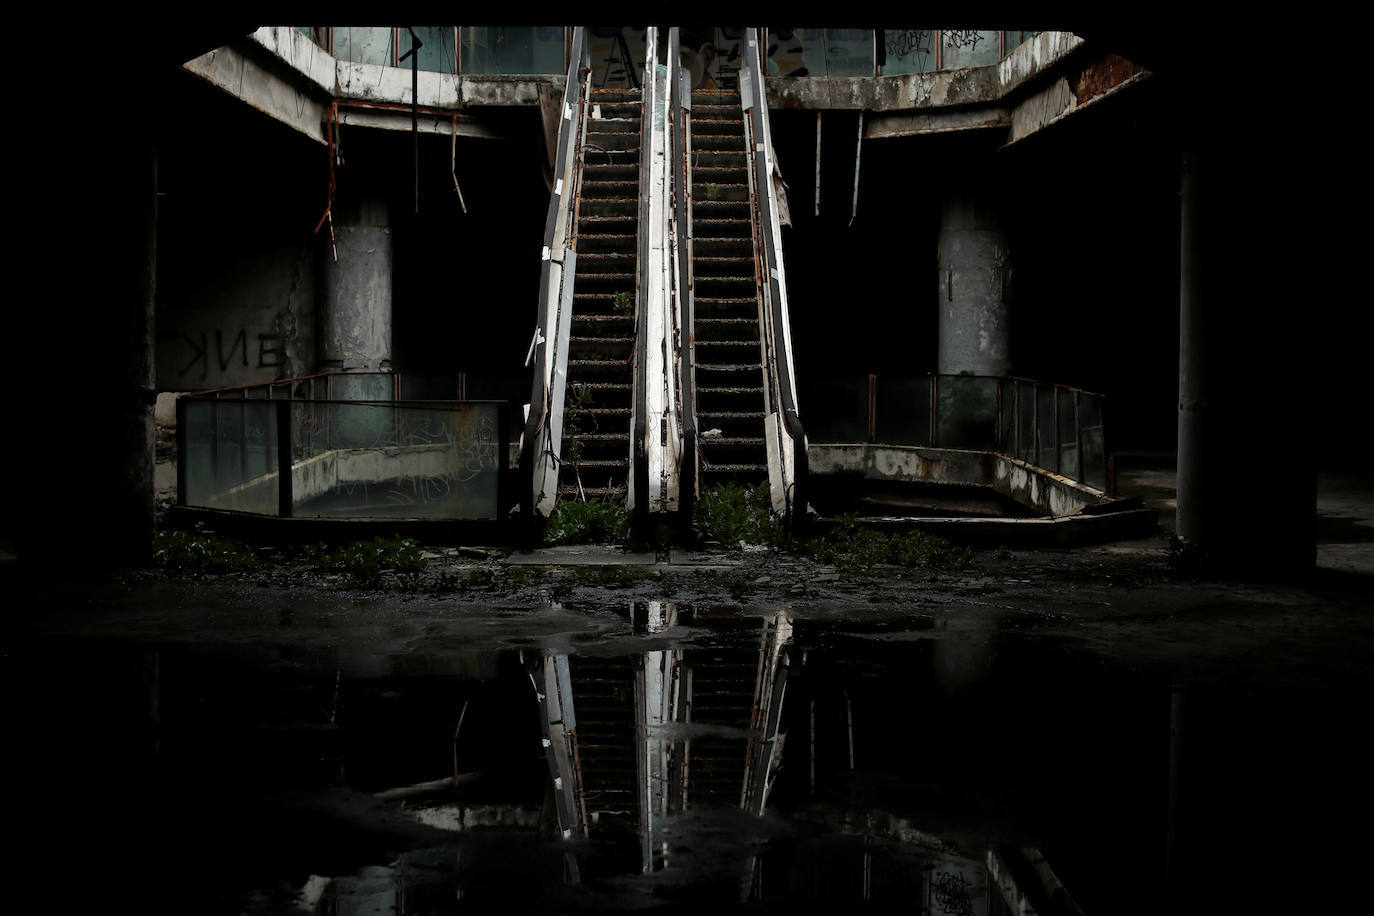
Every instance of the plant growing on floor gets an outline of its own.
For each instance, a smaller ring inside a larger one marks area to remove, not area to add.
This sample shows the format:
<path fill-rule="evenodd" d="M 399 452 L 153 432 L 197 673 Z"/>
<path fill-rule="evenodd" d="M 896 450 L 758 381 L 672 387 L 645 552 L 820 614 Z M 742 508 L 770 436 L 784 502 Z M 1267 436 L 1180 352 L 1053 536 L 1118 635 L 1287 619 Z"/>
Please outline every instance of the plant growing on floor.
<path fill-rule="evenodd" d="M 613 310 L 618 314 L 629 314 L 632 308 L 632 297 L 630 293 L 625 291 L 621 291 L 614 294 L 613 301 Z"/>
<path fill-rule="evenodd" d="M 167 570 L 198 572 L 233 572 L 253 569 L 261 565 L 260 559 L 252 550 L 226 538 L 205 531 L 203 523 L 197 523 L 193 531 L 177 530 L 158 530 L 154 536 L 154 563 Z"/>
<path fill-rule="evenodd" d="M 703 538 L 716 540 L 727 548 L 736 548 L 744 544 L 773 545 L 780 544 L 784 537 L 782 526 L 772 517 L 769 487 L 765 484 L 750 488 L 727 482 L 705 491 L 698 500 L 694 508 L 693 522 Z"/>
<path fill-rule="evenodd" d="M 860 526 L 854 514 L 848 514 L 822 537 L 809 539 L 802 550 L 820 562 L 831 563 L 846 570 L 867 570 L 880 565 L 947 570 L 968 566 L 973 561 L 973 553 L 967 548 L 957 546 L 943 538 L 920 531 L 897 532 L 881 531 Z"/>
<path fill-rule="evenodd" d="M 556 505 L 545 530 L 545 543 L 553 544 L 621 543 L 629 535 L 629 514 L 623 505 L 597 500 L 580 501 L 563 500 Z"/>
<path fill-rule="evenodd" d="M 721 189 L 719 185 L 714 183 L 706 183 L 703 187 L 704 195 L 707 200 L 715 201 L 720 199 Z"/>
<path fill-rule="evenodd" d="M 414 539 L 395 537 L 391 538 L 377 537 L 369 541 L 359 541 L 331 550 L 321 545 L 311 550 L 311 558 L 317 568 L 325 571 L 347 573 L 352 584 L 363 587 L 374 587 L 380 584 L 383 571 L 391 570 L 400 574 L 417 573 L 424 568 L 418 544 Z"/>

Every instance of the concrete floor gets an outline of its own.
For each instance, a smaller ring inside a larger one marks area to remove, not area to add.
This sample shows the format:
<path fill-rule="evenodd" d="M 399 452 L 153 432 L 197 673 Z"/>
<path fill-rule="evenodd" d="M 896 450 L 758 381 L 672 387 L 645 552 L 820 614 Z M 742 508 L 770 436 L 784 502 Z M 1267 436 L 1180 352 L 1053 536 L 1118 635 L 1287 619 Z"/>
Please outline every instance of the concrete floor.
<path fill-rule="evenodd" d="M 1160 510 L 1161 532 L 1146 539 L 1090 547 L 978 553 L 971 567 L 949 571 L 843 571 L 769 551 L 673 553 L 670 560 L 608 551 L 475 552 L 427 544 L 431 571 L 459 579 L 481 571 L 487 583 L 442 594 L 360 589 L 286 565 L 238 575 L 82 577 L 78 538 L 70 578 L 35 581 L 11 562 L 0 566 L 7 611 L 0 623 L 0 693 L 12 742 L 2 777 L 29 801 L 9 831 L 27 842 L 15 866 L 35 907 L 87 909 L 114 894 L 148 912 L 299 913 L 327 904 L 342 912 L 394 912 L 405 894 L 432 894 L 431 912 L 453 912 L 454 885 L 472 895 L 542 887 L 554 898 L 514 897 L 504 911 L 540 912 L 656 905 L 782 911 L 828 896 L 791 872 L 789 893 L 754 906 L 713 896 L 758 847 L 815 851 L 808 843 L 839 844 L 817 861 L 840 863 L 871 840 L 914 875 L 938 848 L 968 869 L 985 842 L 1039 845 L 1088 913 L 1339 911 L 1364 894 L 1351 879 L 1369 858 L 1368 710 L 1374 703 L 1374 487 L 1358 473 L 1330 471 L 1319 477 L 1318 571 L 1303 582 L 1272 583 L 1177 579 L 1168 567 L 1174 493 L 1169 456 L 1121 455 L 1117 487 Z M 506 697 L 510 728 L 481 742 L 525 747 L 520 652 L 635 659 L 650 651 L 712 652 L 731 644 L 740 626 L 781 613 L 792 619 L 795 675 L 786 783 L 764 822 L 673 820 L 675 864 L 650 876 L 621 876 L 588 896 L 560 897 L 559 870 L 525 873 L 548 849 L 531 845 L 539 792 L 467 814 L 428 802 L 403 805 L 374 798 L 376 789 L 431 779 L 449 765 L 456 696 Z M 814 803 L 796 783 L 805 766 L 805 697 L 853 705 L 860 763 L 851 775 L 834 766 L 844 738 L 832 729 L 830 773 Z M 869 909 L 904 911 L 897 884 L 878 887 Z M 639 621 L 649 602 L 680 621 L 651 633 Z M 488 816 L 508 825 L 485 833 L 461 825 Z M 1160 865 L 1167 845 L 1174 876 Z"/>

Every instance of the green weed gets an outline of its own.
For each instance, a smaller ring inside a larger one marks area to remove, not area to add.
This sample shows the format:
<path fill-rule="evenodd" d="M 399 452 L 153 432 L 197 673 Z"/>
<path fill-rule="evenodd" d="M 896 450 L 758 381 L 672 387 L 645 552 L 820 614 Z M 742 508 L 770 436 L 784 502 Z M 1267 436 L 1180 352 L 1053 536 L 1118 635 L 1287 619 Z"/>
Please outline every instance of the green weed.
<path fill-rule="evenodd" d="M 784 540 L 784 529 L 772 516 L 769 489 L 766 483 L 750 488 L 728 482 L 712 488 L 702 494 L 694 507 L 693 522 L 703 538 L 716 540 L 725 547 L 734 548 L 747 544 L 774 546 Z"/>
<path fill-rule="evenodd" d="M 469 572 L 464 581 L 464 588 L 481 588 L 488 587 L 494 584 L 496 580 L 496 575 L 491 569 L 479 568 Z"/>
<path fill-rule="evenodd" d="M 973 552 L 967 548 L 955 545 L 946 539 L 920 531 L 888 532 L 860 526 L 855 515 L 846 516 L 824 536 L 807 541 L 802 550 L 820 562 L 830 563 L 848 570 L 868 570 L 881 565 L 890 565 L 908 568 L 954 569 L 968 566 L 973 561 Z"/>
<path fill-rule="evenodd" d="M 563 500 L 556 505 L 545 530 L 545 542 L 551 544 L 622 543 L 629 534 L 629 513 L 622 505 L 597 500 L 581 501 Z"/>
<path fill-rule="evenodd" d="M 250 549 L 226 538 L 205 532 L 203 524 L 198 523 L 193 531 L 175 530 L 157 531 L 154 536 L 154 562 L 163 569 L 194 572 L 231 572 L 255 569 L 262 565 L 261 559 Z"/>
<path fill-rule="evenodd" d="M 418 543 L 411 538 L 386 538 L 378 536 L 370 541 L 357 541 L 333 550 L 320 545 L 310 550 L 308 556 L 319 570 L 346 573 L 352 584 L 362 587 L 375 587 L 380 584 L 383 571 L 394 571 L 399 574 L 419 573 L 424 567 Z"/>

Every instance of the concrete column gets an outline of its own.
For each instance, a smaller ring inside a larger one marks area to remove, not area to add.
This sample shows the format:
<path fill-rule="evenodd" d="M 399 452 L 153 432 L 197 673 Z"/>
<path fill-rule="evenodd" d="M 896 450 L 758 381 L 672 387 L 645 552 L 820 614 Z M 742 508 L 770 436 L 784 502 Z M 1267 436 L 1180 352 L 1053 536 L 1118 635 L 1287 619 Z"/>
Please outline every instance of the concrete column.
<path fill-rule="evenodd" d="M 79 571 L 144 564 L 152 558 L 154 526 L 154 308 L 157 270 L 157 147 L 150 137 L 152 126 L 139 121 L 120 126 L 97 110 L 94 130 L 127 129 L 129 141 L 112 145 L 102 163 L 102 180 L 86 188 L 80 211 L 101 215 L 99 244 L 88 244 L 62 198 L 45 199 L 36 219 L 33 275 L 38 284 L 15 309 L 14 341 L 28 342 L 30 355 L 41 356 L 42 363 L 15 374 L 10 397 L 18 411 L 5 463 L 14 492 L 5 514 L 20 556 L 39 567 L 55 564 L 61 574 L 40 581 L 56 583 Z M 55 171 L 34 184 L 43 188 L 74 172 Z M 59 152 L 53 162 L 68 165 Z"/>
<path fill-rule="evenodd" d="M 337 263 L 325 234 L 320 299 L 320 368 L 325 371 L 386 370 L 391 369 L 394 246 L 389 209 L 384 194 L 365 190 L 346 195 L 341 187 L 334 211 L 334 241 Z"/>
<path fill-rule="evenodd" d="M 1246 575 L 1279 576 L 1310 570 L 1315 564 L 1316 471 L 1321 430 L 1317 412 L 1327 396 L 1322 369 L 1308 361 L 1312 316 L 1302 305 L 1320 306 L 1301 278 L 1306 266 L 1296 255 L 1295 234 L 1305 231 L 1301 222 L 1286 218 L 1293 208 L 1260 180 L 1285 168 L 1282 151 L 1261 154 L 1219 131 L 1199 134 L 1181 157 L 1179 413 L 1178 418 L 1177 537 L 1187 568 Z"/>
<path fill-rule="evenodd" d="M 940 305 L 938 371 L 943 374 L 1005 375 L 1010 372 L 1010 326 L 1006 295 L 1009 266 L 1006 242 L 993 202 L 973 192 L 958 191 L 951 193 L 944 206 L 938 244 L 939 299 Z"/>

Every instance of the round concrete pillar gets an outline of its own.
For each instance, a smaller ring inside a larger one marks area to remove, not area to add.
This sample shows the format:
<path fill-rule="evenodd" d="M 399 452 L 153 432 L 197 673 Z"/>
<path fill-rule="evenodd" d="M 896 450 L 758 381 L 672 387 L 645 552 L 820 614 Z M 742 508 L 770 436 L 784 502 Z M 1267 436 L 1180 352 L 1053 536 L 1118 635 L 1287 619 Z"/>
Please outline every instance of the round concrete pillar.
<path fill-rule="evenodd" d="M 955 192 L 945 201 L 938 244 L 939 299 L 940 305 L 938 371 L 942 374 L 1006 375 L 1010 373 L 1010 325 L 1006 296 L 1008 255 L 1005 237 L 991 201 L 968 192 Z"/>
<path fill-rule="evenodd" d="M 384 195 L 367 192 L 350 201 L 341 195 L 334 208 L 333 251 L 326 236 L 320 302 L 320 364 L 324 371 L 385 370 L 391 369 L 392 339 L 392 304 L 394 251 L 389 209 Z"/>

